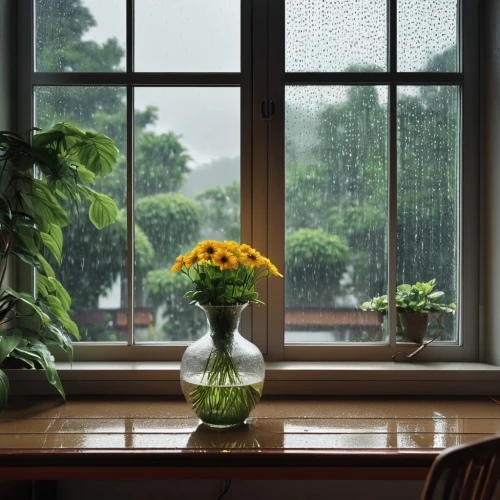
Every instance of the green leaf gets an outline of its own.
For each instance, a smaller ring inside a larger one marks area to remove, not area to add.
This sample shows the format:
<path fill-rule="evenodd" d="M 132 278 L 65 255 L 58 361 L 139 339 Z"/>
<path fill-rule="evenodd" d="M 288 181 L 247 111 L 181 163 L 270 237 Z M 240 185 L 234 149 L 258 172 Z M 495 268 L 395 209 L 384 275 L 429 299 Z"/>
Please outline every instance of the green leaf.
<path fill-rule="evenodd" d="M 33 205 L 35 214 L 44 219 L 48 222 L 56 224 L 61 227 L 66 226 L 69 222 L 69 218 L 66 212 L 62 208 L 57 200 L 48 187 L 40 181 L 33 179 L 33 189 L 31 195 L 31 201 Z"/>
<path fill-rule="evenodd" d="M 54 256 L 59 264 L 63 263 L 62 262 L 62 248 L 58 244 L 56 240 L 49 234 L 44 232 L 40 232 L 41 238 L 44 244 L 50 251 Z"/>
<path fill-rule="evenodd" d="M 0 413 L 2 412 L 6 405 L 8 397 L 9 386 L 9 382 L 7 377 L 5 373 L 1 370 L 0 371 Z"/>
<path fill-rule="evenodd" d="M 70 296 L 63 286 L 57 279 L 53 278 L 49 278 L 49 281 L 53 288 L 56 294 L 56 296 L 60 301 L 63 308 L 67 311 L 70 309 L 72 301 Z"/>
<path fill-rule="evenodd" d="M 118 210 L 114 201 L 109 197 L 105 195 L 96 193 L 96 199 L 92 203 L 89 209 L 89 217 L 91 221 L 97 229 L 101 229 L 115 222 L 118 215 Z"/>
<path fill-rule="evenodd" d="M 13 297 L 17 300 L 25 304 L 33 310 L 33 314 L 37 314 L 42 322 L 45 324 L 49 324 L 51 321 L 48 315 L 44 313 L 42 309 L 36 304 L 33 296 L 26 293 L 20 292 L 16 292 L 12 290 L 8 289 L 3 291 L 2 296 L 2 300 L 4 300 L 4 297 Z"/>
<path fill-rule="evenodd" d="M 68 335 L 54 325 L 49 325 L 46 332 L 46 338 L 52 340 L 56 344 L 62 348 L 67 354 L 71 364 L 73 360 L 73 345 Z"/>
<path fill-rule="evenodd" d="M 9 331 L 0 331 L 0 363 L 2 363 L 10 352 L 15 349 L 21 340 L 22 336 L 22 331 L 16 328 Z"/>
<path fill-rule="evenodd" d="M 48 381 L 56 388 L 64 399 L 66 399 L 64 391 L 53 360 L 47 346 L 40 341 L 36 342 L 33 338 L 27 346 L 22 348 L 18 347 L 16 351 L 33 361 L 40 363 L 45 370 Z"/>
<path fill-rule="evenodd" d="M 114 142 L 108 137 L 98 133 L 87 132 L 85 138 L 76 147 L 79 160 L 89 170 L 99 177 L 103 177 L 112 172 L 118 157 L 118 151 Z"/>
<path fill-rule="evenodd" d="M 55 278 L 55 273 L 53 269 L 44 257 L 39 253 L 38 255 L 37 253 L 37 257 L 45 273 L 48 278 Z"/>
<path fill-rule="evenodd" d="M 95 184 L 95 174 L 91 171 L 82 166 L 78 166 L 77 169 L 79 175 L 81 180 L 84 182 L 90 183 L 91 184 Z"/>

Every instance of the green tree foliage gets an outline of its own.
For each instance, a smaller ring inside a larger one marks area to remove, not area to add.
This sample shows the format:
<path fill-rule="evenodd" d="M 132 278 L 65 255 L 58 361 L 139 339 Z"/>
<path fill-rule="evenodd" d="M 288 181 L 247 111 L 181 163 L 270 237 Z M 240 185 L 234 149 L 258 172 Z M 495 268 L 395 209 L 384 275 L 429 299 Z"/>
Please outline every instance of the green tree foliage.
<path fill-rule="evenodd" d="M 204 239 L 233 240 L 240 241 L 240 219 L 241 215 L 240 200 L 240 183 L 236 181 L 234 183 L 207 189 L 195 197 L 200 204 L 204 215 L 204 226 L 206 233 L 201 236 Z"/>
<path fill-rule="evenodd" d="M 328 234 L 321 229 L 300 229 L 287 236 L 286 244 L 287 248 L 285 266 L 285 285 L 291 288 L 291 293 L 287 294 L 287 307 L 325 307 L 332 306 L 332 297 L 339 287 L 339 282 L 346 269 L 349 250 L 345 242 L 338 236 Z"/>
<path fill-rule="evenodd" d="M 166 266 L 171 263 L 180 252 L 182 248 L 190 244 L 199 235 L 199 231 L 201 214 L 200 209 L 196 203 L 177 193 L 163 193 L 147 198 L 143 198 L 136 203 L 136 221 L 151 242 L 156 252 L 156 261 L 158 266 Z"/>

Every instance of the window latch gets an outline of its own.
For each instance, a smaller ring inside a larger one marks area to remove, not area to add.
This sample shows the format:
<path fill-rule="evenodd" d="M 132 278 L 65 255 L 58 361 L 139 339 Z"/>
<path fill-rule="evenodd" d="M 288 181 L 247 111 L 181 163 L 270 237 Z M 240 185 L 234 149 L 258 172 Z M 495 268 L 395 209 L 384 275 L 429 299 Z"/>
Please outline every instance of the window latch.
<path fill-rule="evenodd" d="M 266 100 L 268 99 L 261 101 L 261 118 L 265 121 L 271 121 L 273 118 L 275 114 L 275 104 L 273 100 Z"/>

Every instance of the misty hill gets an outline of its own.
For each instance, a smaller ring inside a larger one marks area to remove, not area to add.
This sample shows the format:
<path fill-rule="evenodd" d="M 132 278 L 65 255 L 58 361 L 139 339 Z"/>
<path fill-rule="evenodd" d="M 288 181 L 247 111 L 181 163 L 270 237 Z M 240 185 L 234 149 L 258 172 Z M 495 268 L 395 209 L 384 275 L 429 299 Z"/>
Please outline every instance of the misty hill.
<path fill-rule="evenodd" d="M 240 180 L 240 157 L 229 158 L 225 157 L 213 161 L 191 170 L 187 175 L 183 186 L 179 192 L 188 197 L 193 197 L 208 188 L 229 184 Z"/>

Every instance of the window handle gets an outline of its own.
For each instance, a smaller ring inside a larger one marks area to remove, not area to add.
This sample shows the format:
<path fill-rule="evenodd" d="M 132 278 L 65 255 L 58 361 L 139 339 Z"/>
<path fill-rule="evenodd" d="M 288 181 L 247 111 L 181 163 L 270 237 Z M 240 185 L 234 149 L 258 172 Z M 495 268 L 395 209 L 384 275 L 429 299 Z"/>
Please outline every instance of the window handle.
<path fill-rule="evenodd" d="M 269 101 L 266 99 L 261 102 L 261 116 L 264 121 L 271 121 L 273 118 L 275 114 L 275 104 L 273 100 L 269 100 Z"/>

